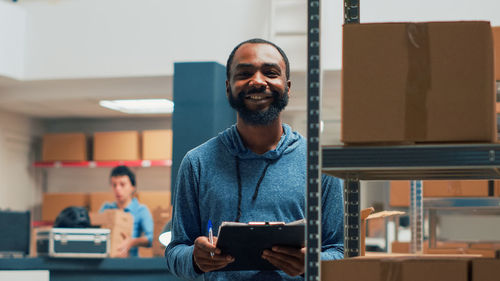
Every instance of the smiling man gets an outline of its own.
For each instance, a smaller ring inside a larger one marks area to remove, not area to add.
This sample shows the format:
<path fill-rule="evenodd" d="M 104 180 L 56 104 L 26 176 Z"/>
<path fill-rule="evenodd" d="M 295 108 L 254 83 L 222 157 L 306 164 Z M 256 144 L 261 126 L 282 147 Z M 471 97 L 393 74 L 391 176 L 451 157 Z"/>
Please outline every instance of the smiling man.
<path fill-rule="evenodd" d="M 210 243 L 206 230 L 208 220 L 212 220 L 216 237 L 218 228 L 223 221 L 281 221 L 287 223 L 305 218 L 306 161 L 306 141 L 301 135 L 282 122 L 281 113 L 288 103 L 291 87 L 289 62 L 284 52 L 273 43 L 260 39 L 252 39 L 241 43 L 234 48 L 227 61 L 226 94 L 230 104 L 237 112 L 237 123 L 210 140 L 187 153 L 180 166 L 176 184 L 172 225 L 172 240 L 165 252 L 168 267 L 173 274 L 186 279 L 194 279 L 203 274 L 204 280 L 303 280 L 305 248 L 299 249 L 276 246 L 263 252 L 262 257 L 281 270 L 272 271 L 224 271 L 224 267 L 234 261 L 233 257 L 224 254 Z M 343 257 L 343 211 L 342 186 L 339 179 L 322 175 L 322 259 L 339 259 Z"/>

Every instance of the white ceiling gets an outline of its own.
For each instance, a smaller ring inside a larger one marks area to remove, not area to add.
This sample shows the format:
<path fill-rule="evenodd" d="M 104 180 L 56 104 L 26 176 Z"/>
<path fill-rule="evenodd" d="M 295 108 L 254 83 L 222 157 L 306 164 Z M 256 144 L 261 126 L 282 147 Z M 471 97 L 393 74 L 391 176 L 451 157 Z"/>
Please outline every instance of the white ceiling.
<path fill-rule="evenodd" d="M 118 112 L 100 107 L 98 103 L 102 99 L 154 98 L 163 98 L 172 99 L 173 85 L 173 80 L 171 76 L 159 76 L 155 77 L 146 77 L 83 79 L 21 81 L 0 77 L 0 109 L 7 111 L 24 115 L 35 118 L 90 118 L 135 117 L 153 117 L 150 115 L 132 115 Z M 290 102 L 286 112 L 293 113 L 302 113 L 306 111 L 306 76 L 304 72 L 294 72 L 291 77 L 292 85 Z M 338 71 L 330 71 L 324 73 L 322 106 L 339 111 L 340 95 L 340 75 Z M 153 115 L 157 117 L 167 115 Z"/>

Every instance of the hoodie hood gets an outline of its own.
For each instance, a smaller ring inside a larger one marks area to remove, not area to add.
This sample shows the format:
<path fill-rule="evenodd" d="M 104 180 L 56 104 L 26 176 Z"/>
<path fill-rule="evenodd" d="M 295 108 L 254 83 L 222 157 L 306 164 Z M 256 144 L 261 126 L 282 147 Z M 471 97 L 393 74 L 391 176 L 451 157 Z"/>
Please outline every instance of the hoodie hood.
<path fill-rule="evenodd" d="M 263 158 L 271 160 L 277 159 L 283 155 L 291 152 L 297 148 L 300 142 L 304 140 L 302 136 L 298 133 L 293 131 L 289 125 L 282 123 L 283 133 L 277 146 L 276 149 L 268 151 L 260 156 L 244 146 L 236 126 L 234 125 L 220 133 L 219 132 L 218 138 L 233 156 L 237 156 L 241 159 L 254 159 Z"/>

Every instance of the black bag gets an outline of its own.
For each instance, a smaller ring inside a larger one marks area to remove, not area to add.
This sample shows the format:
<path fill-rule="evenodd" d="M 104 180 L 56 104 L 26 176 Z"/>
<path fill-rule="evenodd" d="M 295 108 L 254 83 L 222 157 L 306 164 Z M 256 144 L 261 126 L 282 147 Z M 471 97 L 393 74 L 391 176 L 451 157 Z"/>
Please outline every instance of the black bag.
<path fill-rule="evenodd" d="M 55 221 L 54 227 L 59 228 L 85 228 L 90 227 L 90 219 L 86 208 L 82 207 L 71 206 L 66 208 L 60 212 Z"/>

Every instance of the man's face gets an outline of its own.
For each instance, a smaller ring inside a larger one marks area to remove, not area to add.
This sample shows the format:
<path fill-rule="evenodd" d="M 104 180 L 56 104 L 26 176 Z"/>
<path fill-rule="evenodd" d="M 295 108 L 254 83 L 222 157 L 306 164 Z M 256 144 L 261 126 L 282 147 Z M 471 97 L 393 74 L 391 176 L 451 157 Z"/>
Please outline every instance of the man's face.
<path fill-rule="evenodd" d="M 287 81 L 285 71 L 285 64 L 281 55 L 278 50 L 271 45 L 267 44 L 262 44 L 248 43 L 241 46 L 235 53 L 231 66 L 229 81 L 226 82 L 226 89 L 230 105 L 239 113 L 239 117 L 246 123 L 253 125 L 267 125 L 278 118 L 280 113 L 286 106 L 288 102 L 289 94 L 290 81 Z"/>
<path fill-rule="evenodd" d="M 133 186 L 132 185 L 130 180 L 128 176 L 124 175 L 125 176 L 117 176 L 111 177 L 110 181 L 111 183 L 112 189 L 115 196 L 116 201 L 120 203 L 125 203 L 132 198 L 135 191 L 135 187 Z"/>

